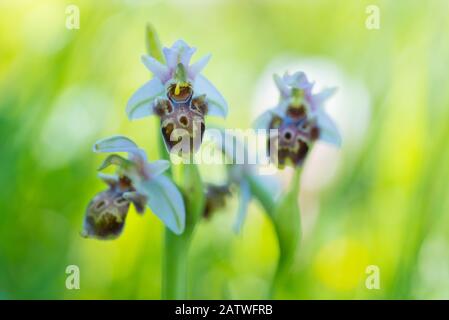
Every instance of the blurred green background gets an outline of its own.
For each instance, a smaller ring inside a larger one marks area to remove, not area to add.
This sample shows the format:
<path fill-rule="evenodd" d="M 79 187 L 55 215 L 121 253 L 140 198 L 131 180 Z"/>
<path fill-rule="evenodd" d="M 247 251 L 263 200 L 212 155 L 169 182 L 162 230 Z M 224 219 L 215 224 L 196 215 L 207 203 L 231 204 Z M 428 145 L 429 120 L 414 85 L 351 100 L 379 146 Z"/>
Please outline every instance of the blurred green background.
<path fill-rule="evenodd" d="M 90 299 L 159 299 L 163 225 L 149 210 L 142 218 L 131 211 L 123 235 L 116 241 L 104 242 L 83 239 L 79 236 L 85 207 L 93 195 L 105 187 L 96 177 L 96 169 L 104 158 L 90 151 L 95 140 L 117 133 L 128 135 L 146 149 L 151 159 L 158 159 L 154 118 L 128 122 L 124 109 L 128 98 L 150 75 L 139 60 L 145 51 L 144 30 L 147 21 L 156 26 L 163 44 L 168 46 L 180 38 L 199 49 L 193 60 L 209 52 L 214 55 L 204 73 L 219 88 L 230 105 L 227 120 L 211 120 L 228 128 L 247 128 L 259 113 L 258 108 L 269 108 L 276 97 L 265 97 L 264 82 L 274 88 L 270 75 L 274 71 L 282 72 L 294 65 L 311 65 L 317 76 L 310 76 L 319 84 L 341 87 L 341 95 L 329 108 L 343 134 L 343 145 L 340 151 L 323 145 L 306 165 L 300 200 L 303 222 L 303 238 L 288 280 L 279 290 L 278 299 L 316 299 L 449 298 L 449 89 L 449 1 L 334 1 L 328 0 L 288 1 L 284 0 L 126 1 L 15 1 L 1 0 L 0 9 L 0 299 Z M 266 296 L 278 252 L 273 229 L 258 203 L 253 200 L 242 234 L 236 235 L 231 231 L 237 202 L 234 196 L 226 208 L 200 224 L 194 237 L 189 260 L 189 298 L 212 299 L 226 298 L 257 299 Z M 66 265 L 79 265 L 81 276 L 81 290 L 65 289 Z M 380 30 L 369 30 L 365 27 L 366 7 L 371 4 L 380 7 Z M 80 29 L 72 30 L 65 28 L 66 8 L 71 3 L 80 8 Z M 378 265 L 380 272 L 380 290 L 368 290 L 365 286 L 367 265 Z M 204 180 L 218 180 L 216 169 L 203 171 Z"/>

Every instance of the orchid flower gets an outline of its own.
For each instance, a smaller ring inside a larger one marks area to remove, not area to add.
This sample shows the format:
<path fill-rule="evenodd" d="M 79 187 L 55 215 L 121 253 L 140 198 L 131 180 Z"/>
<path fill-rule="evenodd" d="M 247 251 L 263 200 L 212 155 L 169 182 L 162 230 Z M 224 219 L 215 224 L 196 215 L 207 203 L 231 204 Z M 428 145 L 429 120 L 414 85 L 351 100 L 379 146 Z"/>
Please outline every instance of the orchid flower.
<path fill-rule="evenodd" d="M 318 93 L 312 93 L 314 83 L 309 81 L 306 75 L 302 72 L 297 72 L 292 75 L 285 73 L 282 78 L 274 74 L 274 80 L 280 93 L 280 98 L 278 103 L 274 108 L 267 111 L 260 116 L 256 121 L 256 127 L 260 129 L 277 129 L 279 134 L 268 139 L 269 146 L 274 142 L 277 155 L 270 154 L 271 157 L 276 159 L 281 167 L 288 162 L 296 166 L 302 165 L 313 143 L 318 139 L 328 143 L 341 146 L 341 138 L 338 130 L 333 121 L 324 110 L 324 102 L 335 93 L 336 89 L 332 88 L 325 89 Z"/>
<path fill-rule="evenodd" d="M 163 48 L 163 54 L 165 58 L 165 63 L 159 62 L 156 58 L 146 55 L 142 56 L 142 62 L 154 76 L 150 81 L 146 83 L 134 93 L 128 102 L 126 111 L 130 120 L 136 119 L 151 115 L 157 115 L 161 120 L 161 128 L 166 146 L 169 151 L 186 135 L 196 150 L 200 145 L 205 128 L 204 116 L 208 115 L 226 117 L 227 113 L 227 103 L 219 92 L 201 73 L 211 56 L 207 55 L 195 63 L 189 64 L 196 49 L 187 45 L 184 41 L 178 40 L 169 48 Z M 194 140 L 199 139 L 199 144 Z"/>
<path fill-rule="evenodd" d="M 128 152 L 128 159 L 116 154 L 109 155 L 98 170 L 102 170 L 112 165 L 116 165 L 118 169 L 116 175 L 108 176 L 101 174 L 100 177 L 109 185 L 109 189 L 98 194 L 93 198 L 86 211 L 83 234 L 84 236 L 102 239 L 111 239 L 119 236 L 123 228 L 130 203 L 133 203 L 138 213 L 143 213 L 146 205 L 155 213 L 170 230 L 177 234 L 181 234 L 185 226 L 185 210 L 183 198 L 179 190 L 171 180 L 162 174 L 169 166 L 169 162 L 165 160 L 160 160 L 148 163 L 145 152 L 141 149 L 131 140 L 123 136 L 114 136 L 98 141 L 94 146 L 93 151 L 110 153 L 119 152 Z"/>

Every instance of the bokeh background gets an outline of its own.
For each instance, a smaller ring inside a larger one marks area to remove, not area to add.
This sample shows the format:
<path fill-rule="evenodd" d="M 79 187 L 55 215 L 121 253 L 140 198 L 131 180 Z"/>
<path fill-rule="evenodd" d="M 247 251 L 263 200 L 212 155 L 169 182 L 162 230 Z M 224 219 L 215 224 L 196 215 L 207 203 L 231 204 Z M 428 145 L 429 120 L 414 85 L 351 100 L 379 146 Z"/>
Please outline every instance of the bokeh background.
<path fill-rule="evenodd" d="M 204 73 L 221 91 L 229 103 L 230 111 L 227 120 L 210 120 L 228 128 L 248 128 L 258 114 L 275 103 L 277 97 L 271 77 L 272 72 L 305 70 L 318 86 L 339 86 L 339 93 L 329 102 L 328 109 L 342 131 L 343 145 L 340 150 L 318 143 L 305 166 L 300 197 L 303 225 L 303 237 L 287 282 L 279 288 L 278 297 L 289 299 L 346 299 L 449 298 L 449 89 L 449 33 L 449 1 L 376 1 L 287 0 L 105 1 L 24 1 L 0 0 L 0 299 L 160 299 L 163 225 L 149 210 L 143 217 L 130 212 L 124 233 L 118 240 L 107 242 L 82 239 L 79 234 L 86 205 L 92 196 L 105 187 L 96 177 L 96 169 L 104 157 L 91 153 L 92 144 L 98 139 L 118 133 L 130 136 L 147 150 L 151 159 L 158 159 L 154 118 L 128 122 L 124 109 L 128 98 L 150 75 L 140 61 L 140 55 L 145 53 L 144 30 L 148 21 L 156 28 L 165 46 L 180 38 L 199 48 L 194 60 L 209 52 L 214 55 Z M 232 196 L 226 208 L 199 225 L 193 240 L 189 261 L 189 298 L 239 298 L 258 299 L 266 296 L 278 253 L 273 228 L 257 202 L 253 201 L 243 231 L 237 235 L 231 229 L 238 201 Z M 79 265 L 81 276 L 81 290 L 65 289 L 66 266 Z M 365 27 L 366 7 L 372 3 L 380 8 L 380 30 L 369 30 Z M 368 290 L 365 286 L 367 265 L 378 265 L 380 272 L 380 290 Z M 80 29 L 66 29 L 66 6 L 76 4 L 80 10 Z M 203 171 L 204 181 L 220 181 L 220 169 Z M 285 182 L 290 170 L 277 174 Z"/>

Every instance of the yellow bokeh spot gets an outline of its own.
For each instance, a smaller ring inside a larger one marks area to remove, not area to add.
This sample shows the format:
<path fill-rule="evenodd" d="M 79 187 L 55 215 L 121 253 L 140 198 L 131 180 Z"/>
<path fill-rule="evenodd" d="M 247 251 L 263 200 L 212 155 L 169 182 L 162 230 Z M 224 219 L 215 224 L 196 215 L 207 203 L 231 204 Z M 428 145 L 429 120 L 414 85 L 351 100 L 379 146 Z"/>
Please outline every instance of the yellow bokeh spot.
<path fill-rule="evenodd" d="M 324 284 L 330 288 L 339 291 L 347 291 L 356 288 L 364 279 L 365 273 L 365 269 L 368 264 L 368 254 L 366 248 L 360 243 L 350 239 L 344 238 L 340 238 L 329 242 L 321 247 L 316 257 L 314 267 L 314 271 L 318 279 Z"/>

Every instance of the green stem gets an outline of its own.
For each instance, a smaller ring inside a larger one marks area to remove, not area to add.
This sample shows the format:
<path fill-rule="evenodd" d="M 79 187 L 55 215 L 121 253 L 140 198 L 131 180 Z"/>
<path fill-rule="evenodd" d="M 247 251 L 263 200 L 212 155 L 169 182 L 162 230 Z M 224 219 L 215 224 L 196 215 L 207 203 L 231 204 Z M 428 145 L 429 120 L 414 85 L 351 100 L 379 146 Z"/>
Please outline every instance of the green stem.
<path fill-rule="evenodd" d="M 297 200 L 299 192 L 300 180 L 302 169 L 296 167 L 295 172 L 288 191 L 286 193 L 276 208 L 273 209 L 273 214 L 272 218 L 275 228 L 278 241 L 279 250 L 279 254 L 274 275 L 273 276 L 268 295 L 268 299 L 273 299 L 279 286 L 283 281 L 290 268 L 290 266 L 294 257 L 293 254 L 296 248 L 299 244 L 301 230 L 301 223 L 299 205 Z M 291 209 L 296 216 L 296 222 L 293 218 L 289 223 L 292 225 L 297 223 L 298 233 L 288 234 L 288 238 L 293 236 L 293 239 L 289 239 L 289 242 L 291 242 L 292 248 L 287 252 L 281 242 L 286 240 L 283 236 L 286 230 L 281 224 L 279 215 L 285 214 L 284 203 L 288 202 L 294 203 L 296 210 Z"/>
<path fill-rule="evenodd" d="M 188 254 L 192 237 L 196 224 L 201 218 L 204 208 L 204 199 L 203 186 L 198 168 L 195 164 L 188 164 L 181 167 L 182 173 L 179 178 L 182 183 L 182 189 L 186 211 L 186 224 L 185 229 L 182 235 L 176 235 L 166 228 L 165 229 L 164 254 L 162 288 L 162 295 L 163 299 L 187 299 L 188 265 Z"/>
<path fill-rule="evenodd" d="M 186 224 L 185 229 L 182 235 L 176 235 L 167 228 L 165 228 L 162 271 L 162 299 L 179 300 L 183 300 L 187 299 L 188 267 L 188 254 L 192 236 L 196 223 L 200 218 L 203 208 L 204 202 L 201 178 L 196 164 L 189 164 L 187 165 L 180 165 L 182 173 L 177 184 L 180 188 L 183 194 L 186 211 Z M 169 155 L 165 147 L 163 139 L 159 134 L 159 145 L 161 157 L 169 160 Z M 168 174 L 173 178 L 175 178 L 174 170 L 169 170 Z"/>
<path fill-rule="evenodd" d="M 187 299 L 187 264 L 188 252 L 190 241 L 185 237 L 176 235 L 167 228 L 165 228 L 164 254 L 163 261 L 162 295 L 162 299 L 179 300 Z"/>
<path fill-rule="evenodd" d="M 168 299 L 172 300 L 181 299 L 186 299 L 187 291 L 187 271 L 188 241 L 185 241 L 184 237 L 175 234 L 166 227 L 164 229 L 163 255 L 162 272 L 162 299 Z M 160 157 L 166 160 L 170 160 L 169 153 L 167 152 L 161 133 L 157 132 Z M 173 172 L 171 167 L 166 173 L 173 178 Z"/>

